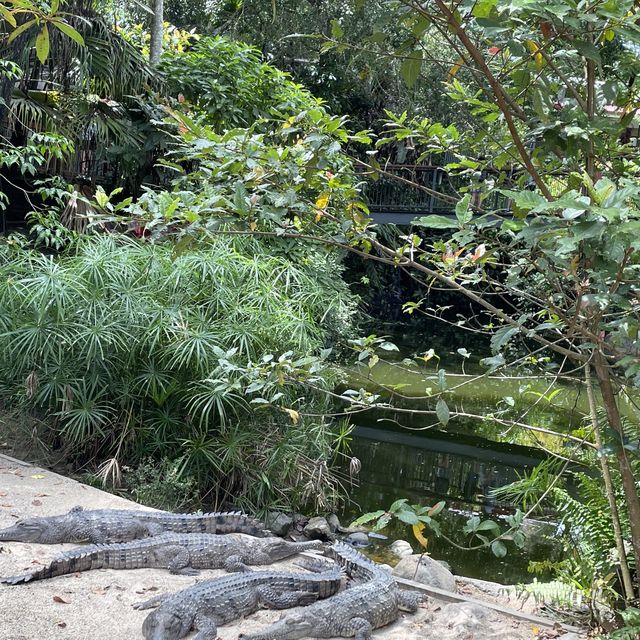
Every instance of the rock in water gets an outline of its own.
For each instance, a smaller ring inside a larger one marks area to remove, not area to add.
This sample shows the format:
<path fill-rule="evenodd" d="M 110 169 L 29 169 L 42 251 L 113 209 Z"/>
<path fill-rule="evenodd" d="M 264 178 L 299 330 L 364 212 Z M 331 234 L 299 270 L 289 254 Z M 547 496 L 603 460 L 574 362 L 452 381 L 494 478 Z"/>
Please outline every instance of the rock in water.
<path fill-rule="evenodd" d="M 327 520 L 323 517 L 314 517 L 309 520 L 303 531 L 306 536 L 311 539 L 316 539 L 325 541 L 334 539 L 334 538 Z"/>
<path fill-rule="evenodd" d="M 365 533 L 360 532 L 352 533 L 345 538 L 345 542 L 355 547 L 363 548 L 369 545 L 369 536 Z"/>
<path fill-rule="evenodd" d="M 456 586 L 455 579 L 451 572 L 444 567 L 439 562 L 424 554 L 415 554 L 403 557 L 393 570 L 393 575 L 399 577 L 411 580 L 452 592 L 456 592 Z"/>
<path fill-rule="evenodd" d="M 397 540 L 392 543 L 389 548 L 393 554 L 400 558 L 407 556 L 413 555 L 413 550 L 411 546 L 407 541 L 401 540 Z"/>
<path fill-rule="evenodd" d="M 342 528 L 339 518 L 336 514 L 332 513 L 326 519 L 328 523 L 332 533 L 339 532 Z"/>

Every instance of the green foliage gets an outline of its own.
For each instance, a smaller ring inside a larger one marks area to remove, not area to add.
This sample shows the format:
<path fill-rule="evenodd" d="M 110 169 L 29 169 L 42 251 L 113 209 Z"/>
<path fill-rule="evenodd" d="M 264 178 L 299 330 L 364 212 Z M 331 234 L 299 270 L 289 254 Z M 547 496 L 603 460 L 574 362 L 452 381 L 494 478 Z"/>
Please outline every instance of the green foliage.
<path fill-rule="evenodd" d="M 321 391 L 328 383 L 326 339 L 338 335 L 349 326 L 353 308 L 347 289 L 339 280 L 340 266 L 331 257 L 309 252 L 301 263 L 268 254 L 262 244 L 246 239 L 212 241 L 177 255 L 173 246 L 148 244 L 114 237 L 87 236 L 79 239 L 76 246 L 57 258 L 0 245 L 0 371 L 2 397 L 47 418 L 49 439 L 56 436 L 76 459 L 115 457 L 121 466 L 124 454 L 129 464 L 150 455 L 171 460 L 179 480 L 193 476 L 201 491 L 215 486 L 214 501 L 229 500 L 258 509 L 272 502 L 299 508 L 308 501 L 324 507 L 337 497 L 337 484 L 326 466 L 331 458 L 333 437 L 325 421 L 304 418 L 304 412 L 322 413 L 327 404 Z"/>
<path fill-rule="evenodd" d="M 133 496 L 137 502 L 160 509 L 175 512 L 183 512 L 192 510 L 198 505 L 197 485 L 193 477 L 184 477 L 175 461 L 164 458 L 158 461 L 150 458 L 142 460 L 134 469 L 125 469 L 123 480 L 127 489 Z"/>
<path fill-rule="evenodd" d="M 610 640 L 636 640 L 640 635 L 640 609 L 632 607 L 630 607 L 620 613 L 624 621 L 624 626 L 614 631 L 606 637 Z"/>
<path fill-rule="evenodd" d="M 246 127 L 261 119 L 271 117 L 275 112 L 284 116 L 298 115 L 301 111 L 319 107 L 319 101 L 273 66 L 262 61 L 262 54 L 253 47 L 221 37 L 204 37 L 197 40 L 185 51 L 169 50 L 162 59 L 161 71 L 165 74 L 168 92 L 175 97 L 180 96 L 204 114 L 207 122 L 219 131 L 236 127 Z"/>
<path fill-rule="evenodd" d="M 397 500 L 386 510 L 380 510 L 364 514 L 352 522 L 351 526 L 358 526 L 374 522 L 372 530 L 377 531 L 384 528 L 391 523 L 394 519 L 405 525 L 410 525 L 415 538 L 426 550 L 428 542 L 423 533 L 425 529 L 431 530 L 435 535 L 444 537 L 451 544 L 461 551 L 489 547 L 496 558 L 506 557 L 508 551 L 505 541 L 511 541 L 519 548 L 523 547 L 525 540 L 525 536 L 521 529 L 523 514 L 519 511 L 507 517 L 508 529 L 503 532 L 497 522 L 490 520 L 483 520 L 475 514 L 469 518 L 460 533 L 468 538 L 468 545 L 464 547 L 449 539 L 442 533 L 440 524 L 436 518 L 445 508 L 445 502 L 441 501 L 432 506 L 410 505 L 407 498 Z"/>

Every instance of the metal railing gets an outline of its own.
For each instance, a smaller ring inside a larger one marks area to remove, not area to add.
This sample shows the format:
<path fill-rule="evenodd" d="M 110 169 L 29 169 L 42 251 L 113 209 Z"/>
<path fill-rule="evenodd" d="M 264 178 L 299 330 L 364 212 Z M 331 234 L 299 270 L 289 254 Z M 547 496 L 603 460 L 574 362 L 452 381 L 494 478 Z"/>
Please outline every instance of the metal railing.
<path fill-rule="evenodd" d="M 431 165 L 394 165 L 385 165 L 375 180 L 365 176 L 365 185 L 363 189 L 363 195 L 372 213 L 406 214 L 413 213 L 417 215 L 439 214 L 444 215 L 453 213 L 457 202 L 462 198 L 461 188 L 469 185 L 467 180 L 460 177 L 451 177 L 442 167 Z M 489 210 L 500 209 L 508 210 L 509 202 L 507 198 L 496 192 L 483 201 L 482 207 Z M 479 192 L 472 193 L 472 203 L 475 198 L 479 202 Z"/>

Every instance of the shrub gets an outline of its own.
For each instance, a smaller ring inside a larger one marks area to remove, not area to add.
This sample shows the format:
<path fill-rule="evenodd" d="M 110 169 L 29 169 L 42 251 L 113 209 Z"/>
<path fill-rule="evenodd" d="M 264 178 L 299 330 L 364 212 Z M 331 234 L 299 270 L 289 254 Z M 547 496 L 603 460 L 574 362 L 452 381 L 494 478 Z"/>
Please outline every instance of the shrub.
<path fill-rule="evenodd" d="M 177 478 L 193 476 L 202 493 L 210 493 L 214 502 L 230 501 L 256 509 L 272 503 L 298 508 L 311 499 L 322 506 L 336 498 L 337 486 L 327 466 L 332 453 L 329 426 L 321 419 L 306 420 L 304 413 L 321 414 L 328 407 L 321 389 L 331 383 L 324 363 L 327 336 L 340 334 L 349 326 L 354 306 L 334 257 L 309 251 L 302 262 L 267 254 L 260 243 L 249 238 L 215 239 L 180 253 L 172 244 L 152 244 L 116 236 L 82 236 L 73 249 L 57 257 L 3 247 L 0 257 L 0 396 L 47 419 L 42 437 L 65 447 L 74 460 L 105 462 L 102 475 L 117 479 L 123 458 L 130 465 L 148 456 L 175 462 Z"/>

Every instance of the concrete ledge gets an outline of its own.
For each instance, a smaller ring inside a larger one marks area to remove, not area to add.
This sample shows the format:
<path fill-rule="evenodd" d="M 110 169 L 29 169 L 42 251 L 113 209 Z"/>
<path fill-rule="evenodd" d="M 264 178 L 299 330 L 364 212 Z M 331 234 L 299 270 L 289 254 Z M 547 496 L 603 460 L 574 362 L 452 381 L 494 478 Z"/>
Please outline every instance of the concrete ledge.
<path fill-rule="evenodd" d="M 216 570 L 203 571 L 198 578 L 175 575 L 156 569 L 127 570 L 99 570 L 79 573 L 13 587 L 0 585 L 0 640 L 131 640 L 142 637 L 141 628 L 148 611 L 135 611 L 131 605 L 161 593 L 178 591 L 199 581 L 225 574 Z M 62 514 L 77 504 L 89 508 L 117 508 L 144 509 L 138 504 L 4 455 L 0 455 L 0 529 L 13 524 L 19 517 Z M 403 614 L 397 622 L 375 632 L 374 640 L 421 640 L 430 636 L 430 630 L 441 606 L 449 602 L 474 602 L 468 598 L 430 588 L 403 579 L 400 584 L 405 588 L 422 591 L 435 598 L 416 614 Z M 0 575 L 5 576 L 17 574 L 46 563 L 63 551 L 79 545 L 44 545 L 4 542 L 0 544 Z M 554 622 L 525 615 L 484 602 L 477 602 L 491 611 L 490 629 L 500 629 L 500 638 L 510 640 L 534 640 L 536 633 L 535 627 L 550 627 Z M 218 635 L 221 640 L 237 640 L 238 634 L 266 626 L 279 618 L 283 612 L 263 610 L 245 619 L 220 628 Z M 283 570 L 301 570 L 291 561 L 284 561 L 271 566 Z"/>

